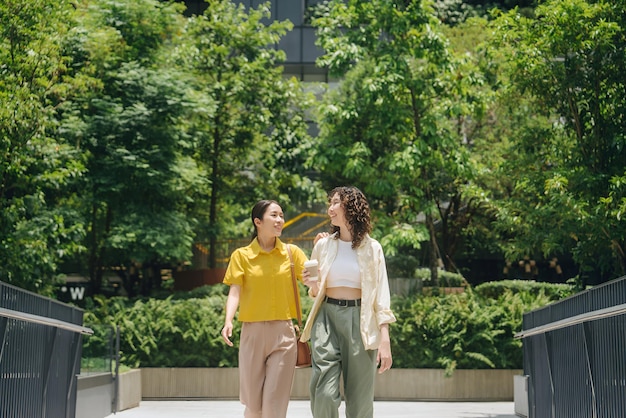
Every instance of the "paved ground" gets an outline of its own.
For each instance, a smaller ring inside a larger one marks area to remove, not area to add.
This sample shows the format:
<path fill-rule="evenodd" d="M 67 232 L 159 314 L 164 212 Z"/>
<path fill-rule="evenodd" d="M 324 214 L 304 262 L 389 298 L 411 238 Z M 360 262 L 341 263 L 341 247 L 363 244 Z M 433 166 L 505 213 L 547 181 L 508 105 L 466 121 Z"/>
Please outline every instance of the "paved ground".
<path fill-rule="evenodd" d="M 375 418 L 503 418 L 516 418 L 513 402 L 391 402 L 375 401 Z M 113 414 L 106 418 L 214 418 L 243 417 L 243 406 L 237 401 L 221 401 L 212 400 L 208 401 L 142 401 L 139 407 Z M 308 401 L 291 401 L 288 413 L 288 418 L 311 418 Z M 339 415 L 344 418 L 343 403 Z"/>

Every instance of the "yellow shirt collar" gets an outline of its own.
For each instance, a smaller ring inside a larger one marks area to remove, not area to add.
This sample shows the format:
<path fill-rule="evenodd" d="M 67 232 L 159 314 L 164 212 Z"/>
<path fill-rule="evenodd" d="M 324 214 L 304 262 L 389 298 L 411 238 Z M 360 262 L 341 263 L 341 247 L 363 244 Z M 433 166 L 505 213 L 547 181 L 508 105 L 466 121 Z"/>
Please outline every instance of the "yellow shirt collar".
<path fill-rule="evenodd" d="M 262 252 L 264 252 L 260 246 L 259 242 L 257 237 L 251 243 L 249 247 L 251 252 L 250 258 L 254 258 L 258 256 Z M 276 251 L 282 253 L 286 253 L 285 245 L 277 236 L 274 248 L 269 253 Z"/>

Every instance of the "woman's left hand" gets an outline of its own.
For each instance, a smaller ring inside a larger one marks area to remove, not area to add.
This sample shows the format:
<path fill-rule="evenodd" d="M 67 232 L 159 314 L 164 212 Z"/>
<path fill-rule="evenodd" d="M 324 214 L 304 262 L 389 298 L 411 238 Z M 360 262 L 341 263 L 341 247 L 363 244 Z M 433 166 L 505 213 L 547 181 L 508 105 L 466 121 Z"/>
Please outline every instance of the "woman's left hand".
<path fill-rule="evenodd" d="M 377 363 L 379 367 L 378 373 L 381 374 L 390 369 L 392 365 L 392 358 L 390 342 L 389 331 L 389 324 L 382 324 L 380 329 L 381 333 L 381 341 L 378 350 L 377 359 Z"/>
<path fill-rule="evenodd" d="M 304 284 L 310 288 L 309 290 L 309 294 L 314 297 L 319 293 L 319 286 L 318 281 L 317 279 L 311 280 L 310 274 L 309 274 L 308 270 L 304 269 L 302 279 Z"/>
<path fill-rule="evenodd" d="M 309 271 L 306 269 L 304 269 L 302 275 L 302 280 L 305 285 L 309 287 L 317 286 L 318 283 L 316 278 L 312 280 Z"/>
<path fill-rule="evenodd" d="M 381 374 L 390 369 L 392 365 L 392 358 L 390 345 L 390 341 L 381 341 L 378 350 L 377 359 L 377 363 L 379 366 L 378 373 Z"/>

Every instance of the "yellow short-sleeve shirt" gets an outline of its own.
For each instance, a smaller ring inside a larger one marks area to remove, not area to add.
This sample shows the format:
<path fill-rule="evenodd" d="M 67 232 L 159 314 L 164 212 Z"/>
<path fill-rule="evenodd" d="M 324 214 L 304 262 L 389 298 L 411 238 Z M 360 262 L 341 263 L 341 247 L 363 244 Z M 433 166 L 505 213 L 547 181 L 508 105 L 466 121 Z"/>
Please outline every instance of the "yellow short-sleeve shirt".
<path fill-rule="evenodd" d="M 239 305 L 239 321 L 246 322 L 252 322 L 293 319 L 297 317 L 290 267 L 289 258 L 285 244 L 277 238 L 275 247 L 269 252 L 262 250 L 256 238 L 248 246 L 239 248 L 232 253 L 223 282 L 228 285 L 241 285 Z M 290 245 L 293 257 L 296 279 L 301 280 L 303 269 L 303 265 L 307 258 L 303 251 L 295 245 Z"/>

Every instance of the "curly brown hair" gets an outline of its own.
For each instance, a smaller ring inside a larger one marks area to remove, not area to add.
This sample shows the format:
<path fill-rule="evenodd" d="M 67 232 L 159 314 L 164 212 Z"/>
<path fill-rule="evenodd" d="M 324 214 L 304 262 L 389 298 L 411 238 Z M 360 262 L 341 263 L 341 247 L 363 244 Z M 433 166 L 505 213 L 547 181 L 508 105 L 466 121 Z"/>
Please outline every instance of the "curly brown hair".
<path fill-rule="evenodd" d="M 352 248 L 355 249 L 359 247 L 362 241 L 369 232 L 371 232 L 370 209 L 368 202 L 364 194 L 357 188 L 353 186 L 343 186 L 332 189 L 328 194 L 328 202 L 338 193 L 341 202 L 341 206 L 344 208 L 346 220 L 352 234 Z M 340 228 L 331 224 L 331 233 L 339 232 Z"/>

